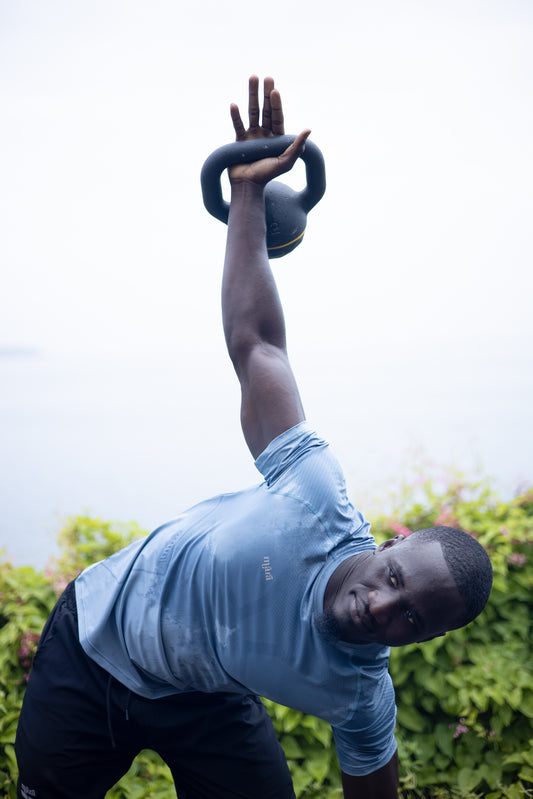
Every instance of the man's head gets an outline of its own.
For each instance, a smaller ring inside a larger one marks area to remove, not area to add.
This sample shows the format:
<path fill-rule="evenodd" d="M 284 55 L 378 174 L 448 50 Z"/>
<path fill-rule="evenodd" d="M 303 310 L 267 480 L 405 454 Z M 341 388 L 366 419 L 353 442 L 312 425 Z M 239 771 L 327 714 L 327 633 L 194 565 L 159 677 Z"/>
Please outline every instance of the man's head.
<path fill-rule="evenodd" d="M 465 626 L 477 617 L 484 608 L 491 592 L 493 577 L 491 562 L 484 548 L 470 535 L 463 530 L 446 526 L 439 526 L 419 530 L 408 537 L 416 542 L 427 543 L 433 541 L 439 542 L 447 566 L 465 606 L 465 613 L 457 627 Z"/>
<path fill-rule="evenodd" d="M 347 560 L 336 570 L 327 587 L 321 626 L 336 638 L 355 643 L 380 643 L 393 646 L 428 640 L 469 623 L 481 612 L 489 596 L 492 584 L 492 568 L 486 552 L 473 537 L 461 530 L 442 526 L 417 531 L 407 538 L 400 535 L 383 543 L 374 551 L 362 553 Z"/>

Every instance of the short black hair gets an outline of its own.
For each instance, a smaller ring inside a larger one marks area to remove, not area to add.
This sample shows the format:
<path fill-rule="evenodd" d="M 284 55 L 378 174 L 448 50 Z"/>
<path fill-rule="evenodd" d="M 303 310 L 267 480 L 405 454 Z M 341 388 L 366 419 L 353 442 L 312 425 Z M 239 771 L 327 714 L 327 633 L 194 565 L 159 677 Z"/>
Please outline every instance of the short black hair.
<path fill-rule="evenodd" d="M 469 623 L 481 613 L 489 597 L 492 586 L 493 574 L 491 563 L 488 555 L 484 548 L 473 536 L 461 529 L 445 526 L 435 526 L 413 532 L 411 536 L 422 542 L 436 541 L 440 544 L 445 561 L 463 600 L 466 610 L 464 618 L 459 626 L 463 626 Z"/>

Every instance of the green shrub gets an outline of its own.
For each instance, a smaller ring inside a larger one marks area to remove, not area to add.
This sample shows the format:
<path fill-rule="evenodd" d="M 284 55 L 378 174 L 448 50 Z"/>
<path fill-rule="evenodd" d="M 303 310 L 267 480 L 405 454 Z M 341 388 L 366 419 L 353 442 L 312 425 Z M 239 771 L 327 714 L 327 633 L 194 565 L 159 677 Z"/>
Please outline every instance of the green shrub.
<path fill-rule="evenodd" d="M 485 611 L 470 625 L 427 643 L 391 650 L 390 668 L 396 690 L 398 709 L 398 737 L 403 788 L 407 797 L 426 797 L 428 787 L 452 787 L 465 795 L 473 791 L 490 799 L 524 797 L 533 789 L 533 667 L 531 651 L 531 622 L 533 605 L 533 490 L 509 503 L 498 502 L 486 487 L 466 485 L 457 482 L 443 494 L 436 494 L 430 485 L 423 486 L 422 497 L 416 500 L 409 491 L 397 513 L 402 525 L 412 530 L 437 524 L 462 527 L 478 539 L 489 552 L 494 570 L 493 590 Z M 383 540 L 400 531 L 397 520 L 381 519 L 374 528 L 377 539 Z"/>
<path fill-rule="evenodd" d="M 485 486 L 455 483 L 442 492 L 435 491 L 429 483 L 406 491 L 396 502 L 394 518 L 384 517 L 374 522 L 374 532 L 378 541 L 400 532 L 439 523 L 460 526 L 472 533 L 489 550 L 494 570 L 494 588 L 486 610 L 470 626 L 430 642 L 391 650 L 391 671 L 397 692 L 401 790 L 404 799 L 449 799 L 484 796 L 494 799 L 517 799 L 533 794 L 533 667 L 530 644 L 533 589 L 533 490 L 508 503 L 499 502 Z M 69 520 L 60 534 L 61 556 L 46 574 L 0 562 L 0 794 L 9 799 L 15 798 L 16 767 L 13 746 L 17 719 L 39 633 L 62 587 L 88 564 L 105 557 L 144 533 L 135 524 L 121 525 L 84 517 Z M 265 700 L 288 760 L 298 798 L 307 799 L 332 799 L 341 797 L 340 776 L 330 727 L 324 722 Z M 108 794 L 109 799 L 136 799 L 175 796 L 169 770 L 154 752 L 141 752 L 126 775 Z"/>
<path fill-rule="evenodd" d="M 343 795 L 340 785 L 340 770 L 333 741 L 333 735 L 330 725 L 321 720 L 264 699 L 263 701 L 272 719 L 279 740 L 284 750 L 291 773 L 296 797 L 321 797 L 321 799 L 334 799 Z"/>
<path fill-rule="evenodd" d="M 14 749 L 15 733 L 25 688 L 42 627 L 57 599 L 53 587 L 45 576 L 28 567 L 15 569 L 10 563 L 0 562 L 0 795 L 10 799 L 15 799 L 16 776 L 17 772 Z"/>
<path fill-rule="evenodd" d="M 62 555 L 43 574 L 30 567 L 15 567 L 10 563 L 0 561 L 0 795 L 6 799 L 15 799 L 17 770 L 14 749 L 15 733 L 25 688 L 41 631 L 58 597 L 68 582 L 89 564 L 109 555 L 143 533 L 136 524 L 116 524 L 86 517 L 76 517 L 68 521 L 58 536 Z M 140 794 L 129 793 L 123 795 L 132 796 Z"/>
<path fill-rule="evenodd" d="M 102 519 L 85 516 L 79 516 L 68 519 L 58 535 L 60 555 L 50 563 L 50 567 L 46 570 L 46 574 L 53 579 L 57 595 L 62 592 L 68 583 L 90 565 L 106 558 L 135 540 L 146 535 L 147 531 L 143 530 L 134 522 L 124 523 L 103 521 Z"/>

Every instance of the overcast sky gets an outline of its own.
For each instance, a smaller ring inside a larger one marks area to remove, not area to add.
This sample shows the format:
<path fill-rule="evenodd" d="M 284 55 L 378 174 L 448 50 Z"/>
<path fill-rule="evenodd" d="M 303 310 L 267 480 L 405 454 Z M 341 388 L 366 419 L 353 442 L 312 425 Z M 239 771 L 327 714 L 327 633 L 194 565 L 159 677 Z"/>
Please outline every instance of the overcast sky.
<path fill-rule="evenodd" d="M 284 102 L 287 133 L 309 126 L 327 161 L 328 194 L 309 217 L 308 233 L 298 252 L 277 265 L 290 321 L 301 340 L 320 339 L 329 347 L 358 335 L 367 346 L 430 347 L 445 340 L 451 348 L 475 337 L 475 347 L 520 347 L 531 334 L 533 135 L 533 6 L 525 0 L 342 2 L 315 3 L 185 2 L 4 0 L 0 4 L 0 93 L 3 123 L 0 128 L 2 304 L 0 345 L 74 351 L 180 350 L 182 337 L 209 346 L 220 325 L 214 313 L 226 228 L 204 212 L 199 187 L 199 170 L 208 153 L 233 138 L 228 109 L 231 100 L 245 107 L 248 74 L 274 74 Z"/>
<path fill-rule="evenodd" d="M 1 277 L 0 350 L 23 347 L 82 356 L 163 356 L 183 370 L 183 381 L 194 394 L 195 373 L 232 375 L 224 351 L 220 321 L 220 280 L 226 228 L 204 211 L 198 178 L 206 156 L 233 137 L 228 105 L 235 100 L 246 110 L 248 75 L 273 75 L 282 96 L 288 134 L 309 127 L 326 160 L 328 186 L 325 197 L 310 214 L 304 241 L 293 254 L 273 263 L 287 317 L 290 351 L 306 404 L 324 433 L 341 438 L 340 426 L 353 425 L 380 448 L 405 407 L 405 396 L 413 397 L 412 421 L 425 414 L 427 430 L 460 428 L 463 440 L 485 396 L 498 405 L 480 435 L 488 448 L 499 437 L 488 461 L 506 458 L 524 476 L 533 441 L 525 409 L 533 407 L 532 369 L 533 209 L 533 4 L 527 0 L 331 0 L 327 3 L 140 0 L 0 0 L 0 259 Z M 304 181 L 302 168 L 292 178 L 296 188 Z M 505 428 L 515 422 L 514 439 Z M 435 419 L 427 412 L 435 400 Z"/>

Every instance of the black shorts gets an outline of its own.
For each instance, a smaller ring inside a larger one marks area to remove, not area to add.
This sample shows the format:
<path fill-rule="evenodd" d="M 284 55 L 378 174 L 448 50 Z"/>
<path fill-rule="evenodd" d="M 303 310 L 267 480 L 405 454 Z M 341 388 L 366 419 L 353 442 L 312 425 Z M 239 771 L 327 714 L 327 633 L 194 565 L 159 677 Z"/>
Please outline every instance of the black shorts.
<path fill-rule="evenodd" d="M 211 799 L 236 797 L 289 799 L 294 796 L 289 770 L 271 722 L 259 698 L 254 695 L 185 693 L 151 701 L 131 692 L 88 657 L 79 643 L 74 586 L 72 582 L 60 598 L 43 631 L 23 703 L 16 740 L 16 752 L 19 769 L 18 797 L 26 799 L 103 799 L 106 793 L 128 770 L 135 756 L 143 749 L 156 750 L 171 769 L 179 799 Z"/>

